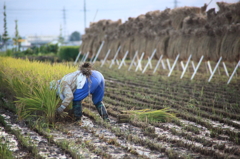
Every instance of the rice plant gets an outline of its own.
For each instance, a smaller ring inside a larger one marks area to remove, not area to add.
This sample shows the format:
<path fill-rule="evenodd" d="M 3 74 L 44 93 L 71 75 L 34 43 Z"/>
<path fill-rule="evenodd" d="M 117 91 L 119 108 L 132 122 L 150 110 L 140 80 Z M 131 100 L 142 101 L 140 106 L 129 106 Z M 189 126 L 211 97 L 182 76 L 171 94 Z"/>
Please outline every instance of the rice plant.
<path fill-rule="evenodd" d="M 47 85 L 43 85 L 42 87 L 39 87 L 35 89 L 34 90 L 31 94 L 25 94 L 25 96 L 23 97 L 17 97 L 18 101 L 15 102 L 20 104 L 18 105 L 17 109 L 19 114 L 21 118 L 25 118 L 32 117 L 36 116 L 41 117 L 44 119 L 46 118 L 47 120 L 47 122 L 53 123 L 55 118 L 55 113 L 56 107 L 61 99 L 57 98 L 56 99 L 56 95 L 55 91 L 51 91 Z"/>
<path fill-rule="evenodd" d="M 12 58 L 0 57 L 0 77 L 2 82 L 4 82 L 0 84 L 5 85 L 10 88 L 15 95 L 16 101 L 17 112 L 19 119 L 23 119 L 35 117 L 44 119 L 48 122 L 53 123 L 55 118 L 56 109 L 60 99 L 56 97 L 56 92 L 50 89 L 49 86 L 50 81 L 59 79 L 70 72 L 77 70 L 77 68 L 67 64 L 66 65 L 60 64 L 41 63 L 36 61 L 32 62 L 28 60 L 14 59 Z"/>

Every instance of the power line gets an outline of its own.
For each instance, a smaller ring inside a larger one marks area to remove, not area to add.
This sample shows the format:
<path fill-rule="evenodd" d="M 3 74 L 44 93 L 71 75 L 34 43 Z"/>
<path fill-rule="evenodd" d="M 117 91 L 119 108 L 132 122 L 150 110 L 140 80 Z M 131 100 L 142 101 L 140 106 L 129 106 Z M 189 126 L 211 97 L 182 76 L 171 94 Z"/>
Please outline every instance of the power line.
<path fill-rule="evenodd" d="M 213 0 L 211 0 L 210 1 L 207 5 L 208 7 L 209 5 L 212 1 Z"/>
<path fill-rule="evenodd" d="M 28 9 L 24 8 L 26 9 L 8 9 L 5 11 L 59 11 L 59 9 Z M 68 11 L 79 11 L 83 12 L 85 10 L 77 9 L 72 9 L 70 10 L 65 10 Z M 3 11 L 3 9 L 0 9 L 0 11 Z"/>
<path fill-rule="evenodd" d="M 94 22 L 95 19 L 97 15 L 98 11 L 99 10 L 97 10 L 94 17 L 92 22 Z"/>
<path fill-rule="evenodd" d="M 41 9 L 37 8 L 33 9 L 27 8 L 20 9 L 22 8 L 15 8 L 11 9 L 6 9 L 7 12 L 20 11 L 18 12 L 31 11 L 37 11 L 35 12 L 42 11 L 58 11 L 58 12 L 62 9 Z M 103 8 L 101 9 L 101 8 L 97 10 L 106 11 L 125 11 L 130 9 L 128 8 Z M 90 12 L 94 10 L 89 9 L 91 10 L 87 10 L 86 7 L 85 9 L 86 5 L 83 10 L 79 9 L 75 9 L 67 10 L 65 9 L 66 12 L 78 11 L 83 12 Z M 3 9 L 0 9 L 0 11 L 3 11 Z"/>

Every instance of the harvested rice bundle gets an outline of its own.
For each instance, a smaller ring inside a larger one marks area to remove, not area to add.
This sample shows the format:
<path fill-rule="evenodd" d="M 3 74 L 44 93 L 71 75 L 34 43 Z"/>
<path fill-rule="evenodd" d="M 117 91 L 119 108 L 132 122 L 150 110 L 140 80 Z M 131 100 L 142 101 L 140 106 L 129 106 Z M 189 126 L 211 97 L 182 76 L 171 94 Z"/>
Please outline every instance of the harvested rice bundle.
<path fill-rule="evenodd" d="M 131 115 L 132 118 L 137 118 L 143 121 L 146 120 L 152 121 L 165 122 L 169 121 L 173 119 L 177 119 L 176 115 L 169 112 L 172 111 L 168 108 L 163 108 L 165 109 L 157 110 L 152 110 L 148 109 L 136 110 L 123 111 L 122 113 Z"/>

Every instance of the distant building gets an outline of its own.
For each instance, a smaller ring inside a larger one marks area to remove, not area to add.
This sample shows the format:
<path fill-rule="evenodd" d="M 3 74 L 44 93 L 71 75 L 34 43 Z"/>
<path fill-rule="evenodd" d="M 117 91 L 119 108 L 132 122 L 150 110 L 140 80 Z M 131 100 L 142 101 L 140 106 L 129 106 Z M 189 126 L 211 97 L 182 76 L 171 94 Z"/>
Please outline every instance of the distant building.
<path fill-rule="evenodd" d="M 69 46 L 79 46 L 81 45 L 81 41 L 70 41 L 67 39 L 61 44 L 58 42 L 59 36 L 53 35 L 40 35 L 42 36 L 34 35 L 30 35 L 28 36 L 22 37 L 21 42 L 21 51 L 23 51 L 33 46 L 35 46 L 39 47 L 46 44 L 58 44 L 60 46 L 66 45 Z M 7 42 L 6 45 L 6 47 L 3 47 L 3 44 L 0 40 L 0 51 L 5 51 L 7 49 L 12 49 L 17 47 L 14 43 L 11 37 Z"/>
<path fill-rule="evenodd" d="M 83 41 L 70 41 L 64 45 L 73 46 L 80 46 L 82 42 Z"/>
<path fill-rule="evenodd" d="M 21 43 L 21 51 L 23 51 L 31 47 L 31 43 L 28 41 L 24 39 Z"/>
<path fill-rule="evenodd" d="M 37 46 L 46 44 L 56 40 L 58 40 L 58 36 L 50 35 L 41 36 L 35 35 L 29 35 L 31 36 L 26 36 L 25 40 L 26 38 L 26 42 L 27 41 L 33 45 Z"/>

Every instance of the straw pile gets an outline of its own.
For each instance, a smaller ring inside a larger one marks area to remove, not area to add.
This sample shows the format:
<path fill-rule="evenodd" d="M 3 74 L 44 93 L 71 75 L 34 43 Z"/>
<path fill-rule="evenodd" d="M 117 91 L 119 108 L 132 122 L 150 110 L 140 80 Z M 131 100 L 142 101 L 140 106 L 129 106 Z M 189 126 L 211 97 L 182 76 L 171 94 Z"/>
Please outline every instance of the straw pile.
<path fill-rule="evenodd" d="M 206 4 L 201 7 L 185 7 L 173 9 L 166 9 L 163 11 L 153 11 L 149 12 L 144 15 L 140 15 L 135 18 L 129 17 L 127 21 L 123 24 L 120 19 L 119 21 L 103 20 L 95 23 L 91 23 L 90 27 L 86 28 L 86 32 L 82 39 L 83 41 L 81 49 L 83 53 L 90 52 L 90 55 L 96 54 L 103 40 L 106 41 L 99 56 L 100 60 L 104 58 L 109 48 L 112 49 L 108 59 L 112 59 L 120 45 L 121 47 L 118 58 L 120 59 L 125 55 L 126 51 L 129 51 L 128 58 L 132 59 L 137 50 L 139 54 L 139 57 L 142 52 L 146 53 L 144 58 L 150 57 L 155 47 L 157 51 L 154 58 L 157 59 L 162 55 L 166 58 L 170 58 L 174 59 L 180 53 L 180 60 L 187 60 L 187 59 L 191 53 L 194 61 L 198 61 L 204 54 L 204 60 L 210 60 L 217 61 L 221 55 L 223 60 L 231 62 L 239 60 L 240 55 L 240 2 L 231 4 L 222 2 L 216 2 L 219 7 L 219 11 L 217 12 L 213 9 L 206 10 L 207 6 Z"/>

